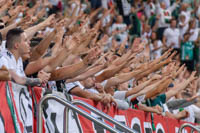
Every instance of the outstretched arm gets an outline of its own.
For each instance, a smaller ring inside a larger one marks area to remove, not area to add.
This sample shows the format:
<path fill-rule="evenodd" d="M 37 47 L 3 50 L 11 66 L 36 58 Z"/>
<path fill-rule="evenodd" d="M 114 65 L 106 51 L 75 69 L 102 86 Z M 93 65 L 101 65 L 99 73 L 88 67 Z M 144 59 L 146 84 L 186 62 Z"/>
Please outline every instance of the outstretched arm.
<path fill-rule="evenodd" d="M 46 36 L 37 46 L 33 49 L 31 59 L 30 57 L 30 61 L 32 61 L 36 60 L 42 56 L 42 54 L 43 56 L 45 52 L 49 46 L 52 40 L 53 40 L 56 33 L 55 29 L 54 31 L 53 31 Z"/>
<path fill-rule="evenodd" d="M 93 68 L 78 76 L 72 79 L 68 79 L 66 82 L 68 83 L 77 81 L 81 81 L 88 78 L 89 77 L 101 71 L 105 66 L 104 65 L 100 65 L 98 66 L 97 66 Z"/>
<path fill-rule="evenodd" d="M 134 77 L 141 72 L 139 69 L 138 71 L 134 71 L 129 73 L 124 73 L 119 75 L 115 77 L 113 77 L 109 79 L 108 80 L 104 88 L 105 90 L 111 88 L 109 87 L 124 83 L 125 82 L 132 79 Z"/>
<path fill-rule="evenodd" d="M 167 92 L 166 93 L 166 102 L 168 100 L 179 92 L 187 87 L 189 83 L 193 81 L 196 77 L 195 76 L 196 72 L 192 72 L 191 76 L 188 78 L 190 79 L 184 80 L 180 83 L 177 84 L 171 89 Z"/>

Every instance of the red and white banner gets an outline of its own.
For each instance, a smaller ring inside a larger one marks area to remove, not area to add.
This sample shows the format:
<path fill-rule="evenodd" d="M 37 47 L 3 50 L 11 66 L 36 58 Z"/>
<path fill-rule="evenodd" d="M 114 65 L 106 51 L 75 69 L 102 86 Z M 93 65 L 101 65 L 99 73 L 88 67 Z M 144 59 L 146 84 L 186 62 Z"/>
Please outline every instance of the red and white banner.
<path fill-rule="evenodd" d="M 9 82 L 0 82 L 0 88 L 1 92 L 0 95 L 1 99 L 0 106 L 0 133 L 36 133 L 36 118 L 34 110 L 36 110 L 36 106 L 43 95 L 44 90 L 39 87 L 29 88 Z M 125 124 L 131 128 L 141 133 L 176 133 L 181 125 L 185 122 L 179 121 L 165 117 L 154 114 L 154 119 L 153 121 L 155 125 L 155 131 L 153 131 L 152 126 L 152 122 L 150 113 L 146 113 L 142 111 L 130 109 L 126 110 L 118 110 L 112 107 L 107 114 L 114 118 L 118 121 Z M 48 133 L 64 133 L 64 111 L 65 107 L 62 105 L 52 100 L 50 100 L 44 104 L 43 113 L 43 132 Z M 68 130 L 69 133 L 108 133 L 108 132 L 96 124 L 72 111 L 69 111 L 69 115 Z M 75 100 L 81 100 L 89 104 L 102 111 L 101 104 L 97 104 L 90 100 L 85 99 L 77 97 L 71 97 Z M 77 106 L 89 113 L 93 116 L 104 121 L 112 126 L 112 124 L 93 113 L 85 109 L 80 106 Z M 183 133 L 190 133 L 190 128 L 186 128 Z M 67 97 L 62 93 L 56 93 L 65 99 Z M 117 126 L 116 129 L 120 130 Z"/>

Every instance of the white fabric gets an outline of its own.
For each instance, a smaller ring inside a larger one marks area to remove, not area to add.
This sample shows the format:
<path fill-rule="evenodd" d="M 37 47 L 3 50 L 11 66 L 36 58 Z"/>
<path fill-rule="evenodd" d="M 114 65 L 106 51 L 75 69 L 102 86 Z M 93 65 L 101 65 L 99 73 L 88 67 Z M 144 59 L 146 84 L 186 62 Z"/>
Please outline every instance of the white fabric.
<path fill-rule="evenodd" d="M 145 94 L 140 96 L 139 96 L 136 98 L 139 102 L 140 103 L 144 101 L 146 96 Z"/>
<path fill-rule="evenodd" d="M 167 105 L 165 104 L 163 104 L 164 113 L 165 112 L 170 112 Z"/>
<path fill-rule="evenodd" d="M 127 98 L 125 96 L 127 91 L 115 91 L 113 96 L 115 99 L 124 100 Z"/>
<path fill-rule="evenodd" d="M 196 29 L 192 29 L 188 32 L 193 33 L 190 37 L 189 40 L 190 41 L 194 42 L 195 41 L 198 39 L 199 29 L 195 28 Z"/>
<path fill-rule="evenodd" d="M 129 15 L 131 11 L 131 7 L 130 3 L 126 0 L 120 0 L 122 1 L 122 5 L 124 16 L 128 16 Z"/>
<path fill-rule="evenodd" d="M 59 1 L 60 0 L 49 0 L 49 1 L 52 5 L 57 6 Z"/>
<path fill-rule="evenodd" d="M 101 82 L 101 84 L 104 88 L 107 83 L 107 80 L 103 80 L 105 81 Z"/>
<path fill-rule="evenodd" d="M 190 21 L 191 13 L 190 11 L 181 11 L 181 15 L 184 15 L 185 17 L 186 24 L 187 23 Z"/>
<path fill-rule="evenodd" d="M 159 58 L 161 56 L 162 52 L 162 45 L 163 45 L 161 41 L 159 39 L 156 44 L 155 43 L 155 47 L 151 42 L 150 47 L 151 54 L 150 52 L 151 60 Z M 155 51 L 153 51 L 155 48 L 159 48 Z M 161 47 L 161 48 L 160 48 L 158 47 Z"/>
<path fill-rule="evenodd" d="M 145 6 L 145 13 L 148 19 L 149 18 L 150 18 L 152 14 L 155 14 L 156 8 L 154 3 L 152 2 L 151 1 L 148 5 L 146 2 L 144 8 Z"/>
<path fill-rule="evenodd" d="M 115 101 L 117 104 L 117 108 L 120 109 L 125 110 L 129 108 L 129 104 L 127 102 L 123 100 L 115 99 Z"/>
<path fill-rule="evenodd" d="M 172 29 L 173 28 L 168 28 L 164 31 L 164 35 L 166 38 L 166 45 L 169 46 L 173 43 L 176 44 L 172 47 L 175 48 L 180 48 L 179 43 L 180 32 L 178 28 Z"/>
<path fill-rule="evenodd" d="M 187 31 L 189 27 L 189 26 L 188 22 L 187 24 L 184 25 L 186 26 L 181 27 L 183 28 L 179 27 L 180 32 L 180 36 L 182 40 L 184 39 L 184 35 Z M 179 22 L 179 25 L 183 25 L 183 23 L 181 22 Z"/>
<path fill-rule="evenodd" d="M 171 2 L 169 1 L 171 0 L 160 0 L 160 2 L 164 2 L 167 8 L 170 7 Z"/>
<path fill-rule="evenodd" d="M 85 89 L 88 91 L 92 93 L 94 93 L 98 94 L 99 93 L 96 89 L 92 88 L 88 89 Z"/>
<path fill-rule="evenodd" d="M 2 41 L 2 44 L 0 46 L 0 53 L 6 52 L 5 51 L 6 49 L 5 44 L 6 46 L 6 41 Z"/>
<path fill-rule="evenodd" d="M 85 86 L 81 85 L 82 84 L 78 81 L 70 83 L 65 83 L 66 91 L 68 94 L 69 92 L 69 91 L 76 87 L 81 87 L 79 88 L 84 89 L 84 87 Z"/>
<path fill-rule="evenodd" d="M 126 31 L 125 32 L 124 30 L 128 27 L 127 26 L 126 24 L 120 24 L 114 23 L 112 26 L 112 32 L 117 30 L 120 31 L 124 31 L 124 32 L 122 32 L 116 35 L 120 38 L 119 44 L 120 44 L 127 38 L 128 34 Z"/>
<path fill-rule="evenodd" d="M 155 6 L 157 6 L 157 11 L 159 16 L 160 14 L 160 20 L 159 18 L 158 26 L 159 28 L 164 27 L 169 27 L 170 25 L 168 22 L 167 24 L 165 20 L 171 20 L 172 18 L 171 14 L 173 11 L 177 6 L 177 4 L 175 3 L 171 6 L 166 9 L 163 9 L 161 8 L 159 3 Z"/>
<path fill-rule="evenodd" d="M 14 70 L 18 76 L 23 76 L 24 78 L 25 74 L 23 68 L 23 64 L 21 56 L 16 62 L 16 60 L 13 54 L 7 50 L 1 53 L 0 62 L 0 68 L 4 65 L 7 69 Z"/>
<path fill-rule="evenodd" d="M 195 105 L 191 105 L 193 109 L 195 118 L 196 118 L 200 119 L 200 108 Z"/>
<path fill-rule="evenodd" d="M 195 121 L 195 119 L 194 112 L 192 104 L 191 106 L 189 106 L 185 108 L 184 109 L 189 112 L 189 117 L 185 118 L 184 121 L 190 122 L 194 123 Z"/>
<path fill-rule="evenodd" d="M 110 24 L 111 18 L 110 14 L 106 16 L 103 20 L 102 25 L 103 27 L 107 25 L 109 22 Z"/>

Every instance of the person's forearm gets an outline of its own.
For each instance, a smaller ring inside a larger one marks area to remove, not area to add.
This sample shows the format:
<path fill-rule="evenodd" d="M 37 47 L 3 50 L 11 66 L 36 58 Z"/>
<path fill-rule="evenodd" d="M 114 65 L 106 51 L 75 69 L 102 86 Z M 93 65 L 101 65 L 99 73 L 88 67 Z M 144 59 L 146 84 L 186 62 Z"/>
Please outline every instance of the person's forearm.
<path fill-rule="evenodd" d="M 131 57 L 132 52 L 129 50 L 128 52 L 121 57 L 112 62 L 112 64 L 117 65 L 119 65 L 128 59 L 129 59 L 130 55 Z"/>
<path fill-rule="evenodd" d="M 185 88 L 187 87 L 190 82 L 189 78 L 188 80 L 185 80 L 180 83 L 179 83 L 176 85 L 171 89 L 167 92 L 166 93 L 166 101 L 170 99 L 170 98 L 174 96 L 179 92 Z"/>
<path fill-rule="evenodd" d="M 69 83 L 70 82 L 81 81 L 88 78 L 89 77 L 97 73 L 103 69 L 104 67 L 104 65 L 101 65 L 97 66 L 93 68 L 78 76 L 72 79 L 69 79 L 65 82 Z"/>
<path fill-rule="evenodd" d="M 10 73 L 13 80 L 18 84 L 25 85 L 34 86 L 40 84 L 41 84 L 41 82 L 39 78 L 30 78 L 18 76 L 13 70 L 9 70 L 9 74 Z"/>
<path fill-rule="evenodd" d="M 103 81 L 112 77 L 123 68 L 126 64 L 126 62 L 124 62 L 124 63 L 118 66 L 113 66 L 113 65 L 109 67 L 105 70 L 104 71 L 103 73 L 95 77 L 97 82 L 99 82 L 99 83 Z"/>
<path fill-rule="evenodd" d="M 158 112 L 157 109 L 143 105 L 144 104 L 138 104 L 139 111 L 140 110 L 147 112 L 157 113 Z"/>
<path fill-rule="evenodd" d="M 5 5 L 3 5 L 0 9 L 0 16 L 2 16 L 5 12 L 7 10 L 8 6 L 6 3 Z"/>
<path fill-rule="evenodd" d="M 135 87 L 130 90 L 128 90 L 125 97 L 127 98 L 128 97 L 136 93 L 137 93 L 143 89 L 147 86 L 152 82 L 151 78 L 150 80 L 146 81 L 143 83 L 142 83 Z"/>
<path fill-rule="evenodd" d="M 60 67 L 64 60 L 70 55 L 71 55 L 71 51 L 67 51 L 66 47 L 65 49 L 64 47 L 61 52 L 56 56 L 53 58 L 52 59 L 50 63 L 49 62 L 48 67 L 47 65 L 44 69 L 44 71 L 50 73 L 48 72 L 52 72 L 55 68 L 56 70 L 56 67 Z"/>
<path fill-rule="evenodd" d="M 63 67 L 52 71 L 50 80 L 61 80 L 69 78 L 73 78 L 74 75 L 79 71 L 88 67 L 82 60 L 80 63 L 79 61 L 79 63 L 68 66 L 65 66 Z"/>
<path fill-rule="evenodd" d="M 158 70 L 159 69 L 163 66 L 169 63 L 168 61 L 164 61 L 151 67 L 149 69 L 137 76 L 136 77 L 137 81 L 138 80 L 144 77 L 145 76 L 146 76 L 151 73 Z"/>
<path fill-rule="evenodd" d="M 31 39 L 36 32 L 44 28 L 45 26 L 43 22 L 39 24 L 31 27 L 25 30 L 25 32 L 27 36 L 28 39 Z"/>
<path fill-rule="evenodd" d="M 41 58 L 39 59 L 29 63 L 25 69 L 25 73 L 26 75 L 30 75 L 35 73 L 41 70 L 50 63 L 53 57 L 48 57 L 44 58 Z"/>
<path fill-rule="evenodd" d="M 163 90 L 167 89 L 169 85 L 174 81 L 170 78 L 170 79 L 165 80 L 164 82 L 157 86 L 159 87 L 155 88 L 157 89 L 151 90 L 148 92 L 147 91 L 146 97 L 147 99 L 155 96 L 163 92 Z"/>
<path fill-rule="evenodd" d="M 146 87 L 142 90 L 137 93 L 132 95 L 127 98 L 130 99 L 130 100 L 136 98 L 137 97 L 145 94 L 151 90 L 156 88 L 160 83 L 164 81 L 164 79 L 160 80 L 153 84 Z M 145 98 L 146 100 L 146 95 Z"/>
<path fill-rule="evenodd" d="M 30 8 L 27 12 L 28 16 L 29 15 L 35 14 L 34 13 L 36 10 L 40 5 L 41 4 L 35 4 L 34 7 Z"/>
<path fill-rule="evenodd" d="M 11 29 L 16 28 L 18 24 L 16 23 L 14 23 L 10 25 L 0 30 L 0 31 L 2 35 L 2 39 L 5 40 L 6 38 L 7 32 Z"/>
<path fill-rule="evenodd" d="M 56 33 L 55 30 L 53 31 L 42 40 L 36 47 L 36 48 L 33 49 L 31 58 L 30 59 L 31 61 L 36 60 L 42 56 L 42 54 L 43 56 L 45 52 L 49 46 L 52 40 L 53 40 Z"/>

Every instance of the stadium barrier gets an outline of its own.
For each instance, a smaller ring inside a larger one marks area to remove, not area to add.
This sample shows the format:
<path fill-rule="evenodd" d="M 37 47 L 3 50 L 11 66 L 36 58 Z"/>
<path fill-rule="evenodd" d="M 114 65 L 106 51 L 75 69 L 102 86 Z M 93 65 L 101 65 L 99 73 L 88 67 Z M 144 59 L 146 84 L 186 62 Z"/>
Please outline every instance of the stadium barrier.
<path fill-rule="evenodd" d="M 0 89 L 1 91 L 0 95 L 1 99 L 0 106 L 0 133 L 36 133 L 36 113 L 35 113 L 37 105 L 40 99 L 44 93 L 44 89 L 39 87 L 34 87 L 32 88 L 19 85 L 12 82 L 0 82 Z M 155 130 L 153 132 L 152 125 L 152 121 L 150 113 L 146 113 L 142 111 L 138 110 L 131 109 L 125 110 L 118 110 L 113 107 L 106 113 L 120 122 L 134 129 L 139 132 L 144 133 L 177 133 L 180 126 L 187 122 L 177 120 L 154 114 L 153 122 L 155 126 Z M 63 126 L 65 110 L 64 106 L 50 99 L 44 106 L 43 111 L 44 112 L 43 119 L 43 132 L 48 133 L 63 133 Z M 69 133 L 80 133 L 78 132 L 87 133 L 106 133 L 109 131 L 106 131 L 95 123 L 69 110 L 69 116 L 68 129 Z M 94 102 L 90 100 L 77 97 L 73 96 L 72 99 L 75 100 L 81 100 L 87 103 L 100 110 L 102 110 L 102 105 Z M 79 107 L 97 118 L 102 120 L 102 119 L 102 118 L 82 107 L 78 106 Z M 183 132 L 186 133 L 190 133 L 191 129 L 186 127 Z M 53 92 L 64 98 L 67 97 L 62 93 Z M 112 126 L 114 126 L 107 121 L 103 120 L 103 121 L 107 123 Z M 119 130 L 119 127 L 114 127 Z"/>

